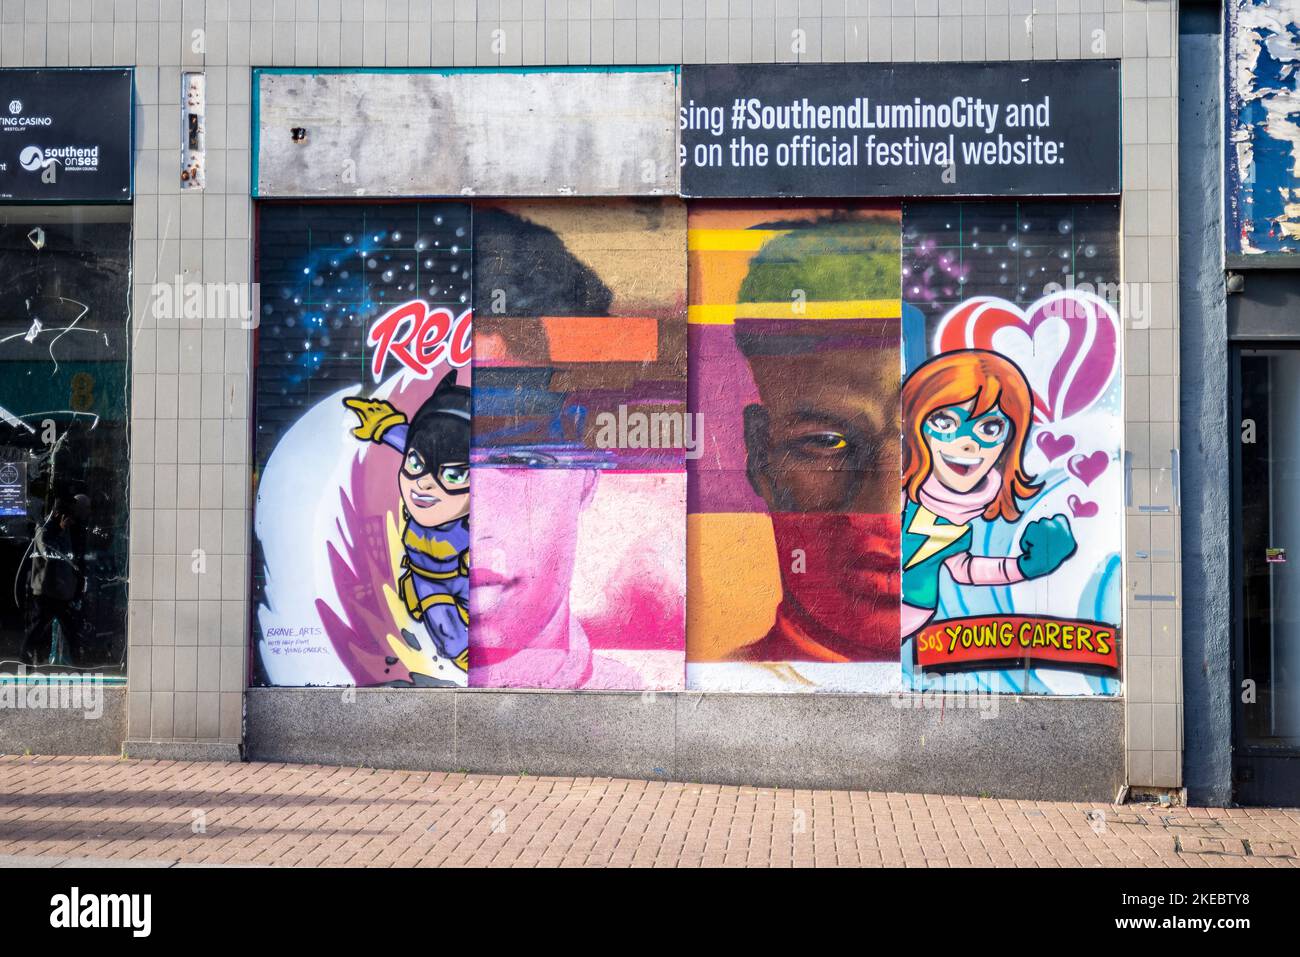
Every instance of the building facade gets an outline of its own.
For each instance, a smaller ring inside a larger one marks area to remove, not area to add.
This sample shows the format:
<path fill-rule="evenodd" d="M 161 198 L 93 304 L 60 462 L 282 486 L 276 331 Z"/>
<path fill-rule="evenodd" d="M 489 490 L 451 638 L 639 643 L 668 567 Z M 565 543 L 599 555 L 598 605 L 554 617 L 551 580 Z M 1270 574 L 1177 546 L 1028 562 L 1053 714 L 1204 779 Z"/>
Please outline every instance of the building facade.
<path fill-rule="evenodd" d="M 1220 18 L 1160 2 L 617 2 L 208 2 L 4 3 L 0 10 L 0 99 L 24 125 L 4 134 L 3 253 L 16 262 L 4 316 L 7 522 L 7 688 L 29 704 L 0 712 L 0 745 L 15 750 L 269 759 L 504 772 L 567 773 L 1081 799 L 1193 785 L 1193 800 L 1233 800 L 1233 618 L 1214 609 L 1234 564 L 1213 546 L 1231 525 L 1232 476 L 1215 474 L 1204 429 L 1228 444 L 1228 353 L 1221 244 L 1224 181 L 1218 159 L 1189 167 L 1180 135 L 1223 156 L 1212 120 L 1230 70 L 1179 78 L 1180 49 L 1222 60 Z M 42 82 L 67 99 L 85 78 L 130 85 L 129 115 L 44 113 Z M 49 704 L 60 678 L 79 673 L 102 693 L 99 718 Z M 88 147 L 104 123 L 102 171 L 73 171 L 59 149 Z M 128 193 L 110 196 L 109 140 L 129 150 Z M 1196 549 L 1184 571 L 1182 501 L 1196 490 Z M 1269 571 L 1285 567 L 1285 543 L 1270 543 Z M 1191 296 L 1196 339 L 1179 335 Z M 1185 590 L 1197 627 L 1184 633 Z"/>

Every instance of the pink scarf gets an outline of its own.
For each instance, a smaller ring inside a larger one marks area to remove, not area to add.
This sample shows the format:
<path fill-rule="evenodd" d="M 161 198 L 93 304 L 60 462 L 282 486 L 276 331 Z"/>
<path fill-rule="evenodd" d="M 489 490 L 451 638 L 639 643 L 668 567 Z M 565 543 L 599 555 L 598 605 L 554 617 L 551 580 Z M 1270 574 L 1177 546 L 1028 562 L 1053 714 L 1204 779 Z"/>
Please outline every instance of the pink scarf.
<path fill-rule="evenodd" d="M 969 492 L 959 493 L 948 488 L 932 473 L 921 486 L 918 497 L 921 504 L 935 515 L 946 519 L 954 524 L 963 525 L 980 516 L 1001 491 L 1002 479 L 998 471 L 990 471 L 976 488 Z"/>

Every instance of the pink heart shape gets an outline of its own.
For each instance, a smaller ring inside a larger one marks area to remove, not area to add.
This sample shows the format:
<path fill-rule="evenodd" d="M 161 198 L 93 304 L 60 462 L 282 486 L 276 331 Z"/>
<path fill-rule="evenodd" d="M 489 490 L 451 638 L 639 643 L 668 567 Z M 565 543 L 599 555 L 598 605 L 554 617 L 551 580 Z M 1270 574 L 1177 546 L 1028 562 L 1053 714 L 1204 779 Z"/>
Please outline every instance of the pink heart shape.
<path fill-rule="evenodd" d="M 1083 481 L 1085 485 L 1089 485 L 1107 469 L 1111 458 L 1106 452 L 1099 450 L 1087 455 L 1079 454 L 1071 457 L 1067 463 L 1068 471 Z"/>
<path fill-rule="evenodd" d="M 1077 290 L 1066 290 L 1043 297 L 1025 310 L 1011 302 L 993 297 L 975 297 L 960 304 L 941 320 L 935 336 L 935 353 L 974 349 L 997 352 L 1018 361 L 1033 391 L 1034 417 L 1039 423 L 1058 421 L 1086 409 L 1101 395 L 1117 369 L 1119 319 L 1113 307 L 1098 296 Z"/>
<path fill-rule="evenodd" d="M 1088 501 L 1083 501 L 1076 495 L 1069 495 L 1067 501 L 1074 516 L 1081 518 L 1093 517 L 1097 515 L 1099 511 L 1099 506 L 1096 502 Z"/>
<path fill-rule="evenodd" d="M 1072 435 L 1065 435 L 1058 437 L 1044 430 L 1038 433 L 1036 440 L 1038 446 L 1046 456 L 1049 462 L 1070 451 L 1075 445 L 1075 441 Z"/>

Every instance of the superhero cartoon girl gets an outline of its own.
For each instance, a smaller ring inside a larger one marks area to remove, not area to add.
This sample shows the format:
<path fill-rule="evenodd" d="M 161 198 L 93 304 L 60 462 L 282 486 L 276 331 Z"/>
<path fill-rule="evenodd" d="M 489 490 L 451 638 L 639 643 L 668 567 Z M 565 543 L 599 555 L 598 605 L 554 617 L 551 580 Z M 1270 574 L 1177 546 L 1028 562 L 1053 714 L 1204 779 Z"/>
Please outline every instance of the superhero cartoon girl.
<path fill-rule="evenodd" d="M 354 397 L 344 398 L 344 404 L 359 416 L 360 424 L 351 431 L 356 438 L 386 445 L 402 455 L 397 480 L 403 503 L 403 573 L 398 582 L 400 595 L 413 618 L 422 622 L 441 655 L 468 670 L 469 497 L 470 487 L 469 455 L 471 406 L 471 389 L 455 384 L 456 372 L 447 373 L 410 421 L 387 401 Z"/>
<path fill-rule="evenodd" d="M 1062 514 L 1028 523 L 1020 536 L 1020 555 L 1005 557 L 971 555 L 971 520 L 1015 522 L 1043 486 L 1023 470 L 1033 409 L 1030 387 L 1019 368 L 1004 357 L 982 349 L 944 353 L 918 366 L 903 385 L 901 403 L 903 428 L 902 473 L 901 630 L 904 639 L 920 630 L 936 614 L 941 566 L 961 585 L 1006 585 L 1051 574 L 1077 550 L 1069 520 Z"/>

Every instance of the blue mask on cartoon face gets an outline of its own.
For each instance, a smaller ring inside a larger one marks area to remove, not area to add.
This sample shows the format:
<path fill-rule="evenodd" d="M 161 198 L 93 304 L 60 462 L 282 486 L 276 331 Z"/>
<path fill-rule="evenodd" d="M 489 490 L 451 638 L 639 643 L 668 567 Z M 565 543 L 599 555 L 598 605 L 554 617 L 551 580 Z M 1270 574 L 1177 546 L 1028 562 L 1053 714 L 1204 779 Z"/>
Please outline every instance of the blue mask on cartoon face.
<path fill-rule="evenodd" d="M 952 406 L 931 412 L 922 425 L 925 434 L 939 441 L 950 442 L 963 437 L 970 437 L 984 449 L 991 449 L 1005 442 L 1012 431 L 1011 421 L 998 410 L 994 409 L 980 416 L 971 418 L 967 410 L 960 406 Z"/>

